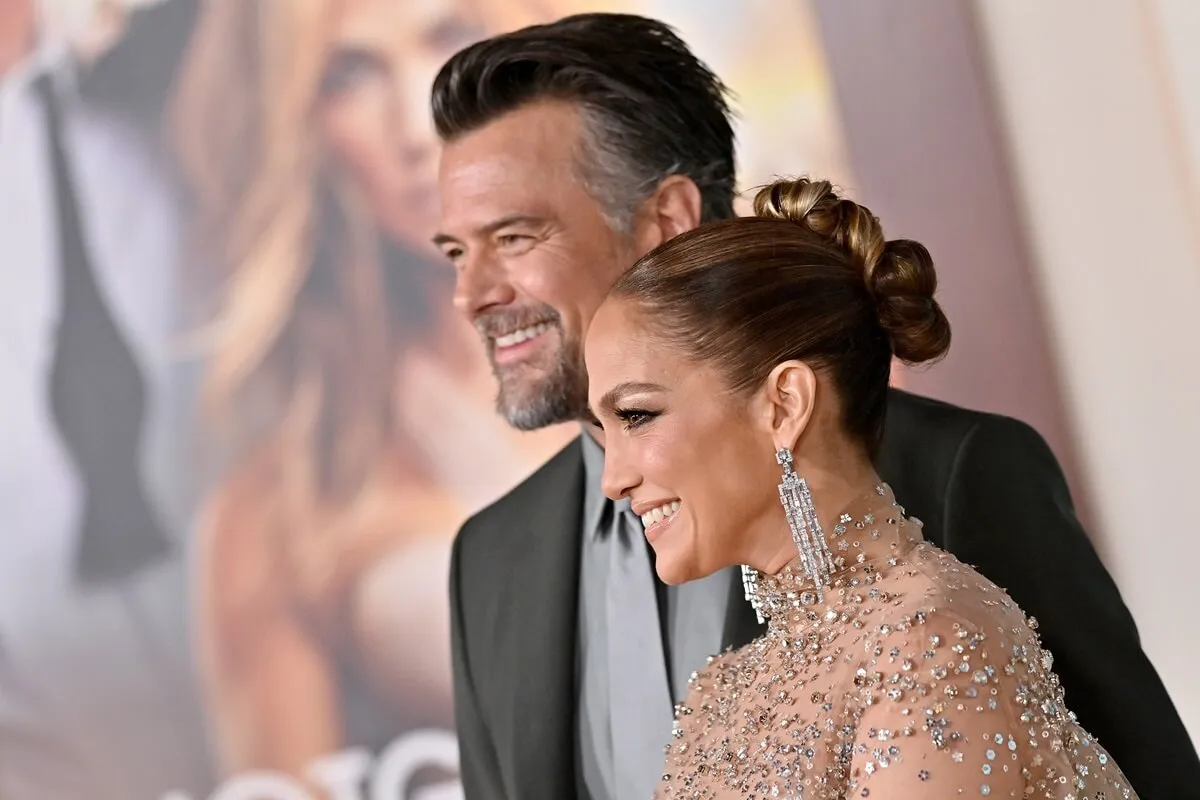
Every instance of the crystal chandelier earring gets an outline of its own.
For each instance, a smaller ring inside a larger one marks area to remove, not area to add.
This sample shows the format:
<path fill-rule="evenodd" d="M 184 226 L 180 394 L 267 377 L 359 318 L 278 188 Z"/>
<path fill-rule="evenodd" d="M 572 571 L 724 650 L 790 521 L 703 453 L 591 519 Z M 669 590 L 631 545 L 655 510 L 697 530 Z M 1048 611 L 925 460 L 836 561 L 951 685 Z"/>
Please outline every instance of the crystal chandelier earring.
<path fill-rule="evenodd" d="M 793 470 L 793 456 L 790 450 L 781 447 L 776 454 L 777 461 L 783 468 L 783 476 L 778 491 L 805 574 L 815 585 L 817 602 L 824 602 L 824 588 L 830 585 L 834 559 L 815 511 L 811 492 L 806 481 Z M 758 571 L 748 565 L 741 566 L 745 597 L 755 611 L 760 625 L 765 621 L 761 599 L 758 593 Z"/>
<path fill-rule="evenodd" d="M 824 601 L 823 589 L 830 585 L 833 568 L 833 556 L 815 511 L 812 495 L 807 482 L 793 470 L 793 456 L 790 450 L 781 447 L 776 454 L 777 461 L 783 468 L 783 478 L 778 487 L 780 499 L 785 511 L 793 539 L 800 554 L 802 566 L 808 578 L 815 584 L 818 601 Z"/>
<path fill-rule="evenodd" d="M 760 600 L 758 594 L 758 588 L 757 584 L 758 576 L 758 571 L 754 568 L 748 565 L 742 564 L 741 568 L 745 597 L 755 612 L 758 623 L 761 625 L 765 622 L 765 617 L 763 613 Z"/>

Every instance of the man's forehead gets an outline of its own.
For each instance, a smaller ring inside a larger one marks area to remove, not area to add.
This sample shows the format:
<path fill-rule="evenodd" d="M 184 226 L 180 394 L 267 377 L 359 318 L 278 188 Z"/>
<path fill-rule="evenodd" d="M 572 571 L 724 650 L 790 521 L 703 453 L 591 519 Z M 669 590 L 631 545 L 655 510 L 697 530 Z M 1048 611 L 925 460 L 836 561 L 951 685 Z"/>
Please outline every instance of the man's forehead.
<path fill-rule="evenodd" d="M 545 171 L 538 172 L 523 162 L 498 153 L 492 156 L 469 161 L 444 163 L 440 184 L 443 225 L 458 228 L 470 228 L 491 224 L 496 218 L 516 214 L 532 215 L 544 209 L 547 204 L 547 193 L 553 191 L 556 181 L 548 179 Z"/>
<path fill-rule="evenodd" d="M 574 110 L 561 103 L 535 103 L 507 113 L 479 128 L 463 134 L 443 146 L 442 166 L 457 169 L 462 165 L 495 164 L 498 168 L 530 170 L 540 166 L 556 167 L 561 162 L 568 162 L 575 149 L 578 127 L 578 117 Z"/>
<path fill-rule="evenodd" d="M 536 183 L 535 178 L 547 175 L 550 169 L 550 165 L 522 153 L 500 148 L 470 152 L 454 150 L 451 144 L 444 152 L 440 172 L 440 179 L 443 191 L 462 197 L 477 199 L 479 195 L 524 188 Z"/>
<path fill-rule="evenodd" d="M 572 137 L 560 130 L 558 135 L 549 138 L 541 134 L 547 126 L 537 122 L 522 128 L 518 111 L 443 146 L 439 177 L 444 225 L 468 227 L 496 216 L 518 213 L 534 214 L 575 190 L 576 177 L 572 155 Z"/>

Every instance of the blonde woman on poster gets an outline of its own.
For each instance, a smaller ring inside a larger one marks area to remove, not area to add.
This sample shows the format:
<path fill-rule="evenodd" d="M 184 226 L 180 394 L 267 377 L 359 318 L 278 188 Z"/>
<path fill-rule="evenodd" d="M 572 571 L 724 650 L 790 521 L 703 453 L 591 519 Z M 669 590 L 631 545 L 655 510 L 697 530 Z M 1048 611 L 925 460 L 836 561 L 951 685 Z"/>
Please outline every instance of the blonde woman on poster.
<path fill-rule="evenodd" d="M 377 751 L 406 730 L 451 727 L 445 583 L 450 538 L 469 509 L 484 500 L 472 478 L 485 475 L 484 491 L 499 492 L 495 467 L 510 482 L 546 456 L 555 436 L 518 440 L 493 414 L 490 381 L 468 329 L 449 315 L 452 272 L 431 257 L 436 147 L 426 112 L 428 87 L 437 68 L 455 49 L 500 27 L 525 24 L 550 11 L 533 3 L 432 2 L 217 0 L 203 6 L 182 73 L 176 107 L 179 151 L 198 207 L 200 242 L 225 276 L 208 379 L 208 406 L 222 434 L 235 434 L 236 452 L 212 493 L 199 531 L 197 593 L 200 669 L 222 776 L 264 769 L 309 779 L 314 761 L 351 745 Z"/>

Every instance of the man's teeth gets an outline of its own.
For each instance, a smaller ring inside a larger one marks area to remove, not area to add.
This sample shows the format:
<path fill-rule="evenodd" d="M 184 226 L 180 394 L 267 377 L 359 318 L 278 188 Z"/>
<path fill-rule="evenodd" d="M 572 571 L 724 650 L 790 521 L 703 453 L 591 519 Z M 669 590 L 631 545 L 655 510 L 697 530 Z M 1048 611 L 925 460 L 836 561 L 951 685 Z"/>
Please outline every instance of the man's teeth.
<path fill-rule="evenodd" d="M 495 338 L 494 342 L 497 347 L 509 347 L 520 343 L 540 335 L 550 328 L 548 323 L 540 323 L 529 327 L 523 328 L 508 334 L 501 336 Z"/>
<path fill-rule="evenodd" d="M 641 515 L 642 524 L 647 528 L 654 524 L 662 521 L 671 517 L 677 512 L 680 507 L 680 502 L 676 500 L 665 504 Z"/>

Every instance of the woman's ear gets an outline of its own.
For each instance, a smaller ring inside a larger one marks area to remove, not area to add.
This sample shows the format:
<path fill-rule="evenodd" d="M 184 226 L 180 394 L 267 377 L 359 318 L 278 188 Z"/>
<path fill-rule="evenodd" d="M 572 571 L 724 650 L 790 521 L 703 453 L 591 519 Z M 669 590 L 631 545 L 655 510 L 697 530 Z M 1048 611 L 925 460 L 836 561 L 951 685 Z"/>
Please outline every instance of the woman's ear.
<path fill-rule="evenodd" d="M 793 451 L 813 416 L 818 385 L 817 376 L 810 366 L 800 361 L 790 360 L 777 365 L 769 374 L 761 390 L 762 406 L 764 410 L 763 418 L 776 450 L 783 449 Z"/>

